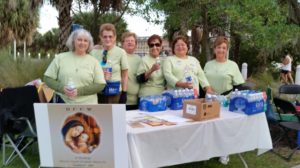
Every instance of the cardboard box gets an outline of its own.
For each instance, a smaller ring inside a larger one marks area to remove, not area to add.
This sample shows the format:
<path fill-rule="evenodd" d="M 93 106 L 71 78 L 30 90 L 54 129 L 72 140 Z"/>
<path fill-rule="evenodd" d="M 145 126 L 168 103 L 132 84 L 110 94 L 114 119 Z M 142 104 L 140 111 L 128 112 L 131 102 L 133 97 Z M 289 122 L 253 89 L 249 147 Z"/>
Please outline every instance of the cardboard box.
<path fill-rule="evenodd" d="M 220 116 L 220 105 L 218 101 L 206 102 L 205 103 L 205 99 L 196 99 L 192 100 L 188 100 L 184 101 L 183 113 L 183 117 L 192 119 L 196 121 L 201 121 L 210 119 L 217 118 Z"/>

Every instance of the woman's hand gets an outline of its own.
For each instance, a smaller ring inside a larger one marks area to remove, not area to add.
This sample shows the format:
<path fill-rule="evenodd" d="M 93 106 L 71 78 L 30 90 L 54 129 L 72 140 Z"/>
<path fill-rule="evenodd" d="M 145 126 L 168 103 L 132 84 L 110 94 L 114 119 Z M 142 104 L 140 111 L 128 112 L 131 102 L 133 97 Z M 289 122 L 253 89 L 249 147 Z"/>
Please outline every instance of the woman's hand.
<path fill-rule="evenodd" d="M 71 90 L 66 86 L 64 88 L 64 94 L 69 97 L 72 98 L 76 97 L 78 93 L 77 94 L 77 89 L 76 88 Z"/>
<path fill-rule="evenodd" d="M 160 69 L 160 64 L 155 63 L 155 64 L 152 65 L 151 70 L 152 72 L 156 71 Z"/>
<path fill-rule="evenodd" d="M 210 86 L 206 86 L 208 87 L 205 87 L 206 95 L 207 93 L 210 94 L 215 94 L 215 92 Z"/>
<path fill-rule="evenodd" d="M 193 88 L 193 84 L 189 82 L 180 82 L 180 81 L 176 83 L 176 87 L 187 88 L 192 89 Z"/>

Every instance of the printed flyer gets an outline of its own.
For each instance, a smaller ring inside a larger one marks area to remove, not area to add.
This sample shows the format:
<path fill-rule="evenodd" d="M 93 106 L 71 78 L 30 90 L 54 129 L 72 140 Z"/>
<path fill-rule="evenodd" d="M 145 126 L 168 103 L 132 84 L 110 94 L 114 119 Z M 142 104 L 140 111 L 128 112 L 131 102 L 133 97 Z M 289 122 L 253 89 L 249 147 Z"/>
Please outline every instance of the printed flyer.
<path fill-rule="evenodd" d="M 41 167 L 56 167 L 87 168 L 108 168 L 123 167 L 128 164 L 126 133 L 125 112 L 125 105 L 78 105 L 56 104 L 35 104 L 35 114 L 36 120 L 41 163 Z"/>

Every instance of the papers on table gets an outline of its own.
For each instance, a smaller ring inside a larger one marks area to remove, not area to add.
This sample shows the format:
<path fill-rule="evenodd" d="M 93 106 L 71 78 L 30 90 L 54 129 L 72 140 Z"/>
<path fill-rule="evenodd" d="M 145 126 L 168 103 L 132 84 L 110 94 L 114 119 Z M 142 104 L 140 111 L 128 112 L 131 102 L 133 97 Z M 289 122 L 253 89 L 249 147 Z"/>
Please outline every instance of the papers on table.
<path fill-rule="evenodd" d="M 143 113 L 139 113 L 139 114 L 129 120 L 128 119 L 128 124 L 133 128 L 141 128 L 145 127 L 142 125 L 145 124 L 152 126 L 159 126 L 166 125 L 164 126 L 177 125 L 178 123 L 182 123 L 192 121 L 189 119 L 183 118 L 179 116 L 168 114 L 158 114 L 156 113 L 155 115 L 151 114 Z"/>
<path fill-rule="evenodd" d="M 191 121 L 190 119 L 184 118 L 178 116 L 166 114 L 164 115 L 158 115 L 154 117 L 171 122 L 180 123 Z"/>

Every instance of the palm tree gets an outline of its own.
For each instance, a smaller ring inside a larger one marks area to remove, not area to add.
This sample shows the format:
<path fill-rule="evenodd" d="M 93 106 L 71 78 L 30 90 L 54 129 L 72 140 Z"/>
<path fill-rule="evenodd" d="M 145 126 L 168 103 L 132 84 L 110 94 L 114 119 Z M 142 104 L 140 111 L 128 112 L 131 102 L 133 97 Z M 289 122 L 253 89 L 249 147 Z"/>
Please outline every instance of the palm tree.
<path fill-rule="evenodd" d="M 0 21 L 1 19 L 0 28 L 0 47 L 5 47 L 9 44 L 14 40 L 18 41 L 16 42 L 25 41 L 31 43 L 32 39 L 32 36 L 38 26 L 39 14 L 38 12 L 39 6 L 38 0 L 30 0 L 32 1 L 24 0 L 11 0 L 7 1 L 0 1 L 0 10 L 2 11 L 0 15 Z"/>
<path fill-rule="evenodd" d="M 59 14 L 58 18 L 59 22 L 59 26 L 60 30 L 59 35 L 59 44 L 58 48 L 59 52 L 66 51 L 67 49 L 65 45 L 66 42 L 71 30 L 72 20 L 71 16 L 71 12 L 73 0 L 50 0 L 50 3 L 58 9 Z M 76 2 L 79 3 L 83 2 L 87 4 L 92 4 L 95 11 L 95 9 L 103 12 L 107 12 L 111 10 L 117 10 L 121 9 L 122 5 L 122 0 L 80 0 Z M 99 7 L 97 8 L 94 7 Z"/>
<path fill-rule="evenodd" d="M 57 9 L 59 13 L 58 19 L 59 29 L 59 38 L 58 51 L 61 52 L 66 51 L 68 50 L 65 44 L 70 33 L 71 29 L 72 20 L 71 19 L 71 14 L 70 14 L 73 1 L 74 0 L 50 0 L 50 3 L 57 8 Z"/>

